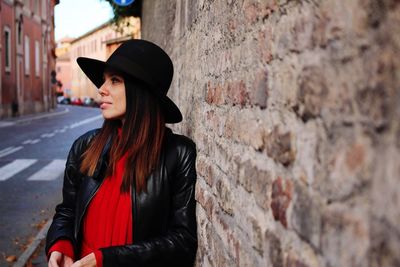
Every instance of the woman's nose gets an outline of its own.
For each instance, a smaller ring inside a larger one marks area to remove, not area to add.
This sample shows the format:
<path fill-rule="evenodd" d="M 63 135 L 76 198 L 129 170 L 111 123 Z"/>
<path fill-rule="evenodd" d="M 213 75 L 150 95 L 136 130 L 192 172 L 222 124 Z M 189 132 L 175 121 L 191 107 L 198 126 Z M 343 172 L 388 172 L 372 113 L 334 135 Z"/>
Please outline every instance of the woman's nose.
<path fill-rule="evenodd" d="M 101 87 L 100 87 L 98 91 L 101 96 L 107 95 L 108 93 L 108 91 L 106 87 L 106 83 L 105 81 Z"/>

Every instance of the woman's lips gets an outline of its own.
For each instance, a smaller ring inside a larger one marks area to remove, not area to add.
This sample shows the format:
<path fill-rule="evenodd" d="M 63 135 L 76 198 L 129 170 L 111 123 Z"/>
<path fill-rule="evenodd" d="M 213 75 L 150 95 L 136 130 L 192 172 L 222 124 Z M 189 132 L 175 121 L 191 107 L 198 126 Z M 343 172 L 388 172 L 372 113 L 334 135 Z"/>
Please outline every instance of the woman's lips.
<path fill-rule="evenodd" d="M 100 106 L 101 110 L 102 109 L 108 108 L 106 107 L 109 106 L 113 103 L 109 102 L 102 102 Z"/>

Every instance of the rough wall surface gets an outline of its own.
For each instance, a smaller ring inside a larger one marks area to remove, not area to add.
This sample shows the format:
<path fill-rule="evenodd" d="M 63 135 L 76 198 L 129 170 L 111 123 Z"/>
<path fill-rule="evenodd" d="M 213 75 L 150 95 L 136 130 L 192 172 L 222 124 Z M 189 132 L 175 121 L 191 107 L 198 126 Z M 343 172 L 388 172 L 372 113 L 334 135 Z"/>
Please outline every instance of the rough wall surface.
<path fill-rule="evenodd" d="M 396 0 L 301 1 L 287 0 L 153 0 L 143 2 L 143 37 L 159 44 L 169 52 L 175 62 L 175 77 L 169 94 L 181 108 L 185 118 L 183 123 L 173 127 L 177 131 L 192 137 L 197 144 L 198 156 L 197 166 L 199 177 L 196 190 L 199 239 L 197 266 L 400 266 L 400 87 L 400 2 Z"/>

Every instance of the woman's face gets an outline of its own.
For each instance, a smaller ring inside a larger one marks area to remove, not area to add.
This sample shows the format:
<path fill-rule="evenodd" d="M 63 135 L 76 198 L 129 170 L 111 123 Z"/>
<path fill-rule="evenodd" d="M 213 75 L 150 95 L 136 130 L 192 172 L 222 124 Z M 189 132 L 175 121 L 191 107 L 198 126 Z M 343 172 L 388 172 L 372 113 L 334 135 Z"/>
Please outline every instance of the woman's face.
<path fill-rule="evenodd" d="M 123 119 L 124 115 L 126 111 L 126 102 L 125 85 L 123 77 L 120 75 L 110 71 L 106 71 L 104 74 L 104 82 L 98 91 L 101 96 L 101 103 L 100 107 L 102 111 L 102 114 L 105 119 Z"/>

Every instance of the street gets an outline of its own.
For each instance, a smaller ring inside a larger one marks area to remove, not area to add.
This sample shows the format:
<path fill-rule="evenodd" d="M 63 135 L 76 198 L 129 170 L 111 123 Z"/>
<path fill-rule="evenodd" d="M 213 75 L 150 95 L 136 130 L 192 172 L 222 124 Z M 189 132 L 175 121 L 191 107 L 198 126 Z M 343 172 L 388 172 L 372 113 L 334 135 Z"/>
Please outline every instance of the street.
<path fill-rule="evenodd" d="M 74 140 L 87 131 L 101 126 L 103 120 L 99 109 L 83 107 L 60 105 L 53 113 L 12 120 L 4 122 L 0 121 L 0 210 L 1 214 L 0 221 L 0 266 L 10 266 L 6 258 L 13 255 L 17 257 L 22 253 L 26 246 L 38 232 L 45 221 L 53 216 L 55 205 L 61 201 L 62 178 L 67 154 Z"/>

